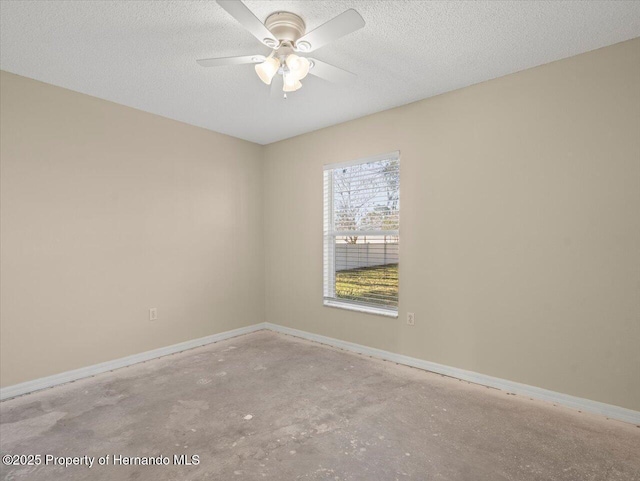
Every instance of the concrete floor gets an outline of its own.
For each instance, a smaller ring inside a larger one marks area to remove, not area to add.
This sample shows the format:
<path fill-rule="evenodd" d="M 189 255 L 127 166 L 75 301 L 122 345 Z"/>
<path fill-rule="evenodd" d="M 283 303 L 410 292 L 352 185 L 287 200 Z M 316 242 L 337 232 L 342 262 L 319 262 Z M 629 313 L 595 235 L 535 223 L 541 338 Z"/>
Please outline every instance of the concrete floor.
<path fill-rule="evenodd" d="M 2 454 L 49 454 L 64 456 L 116 456 L 198 455 L 200 462 L 197 466 L 97 466 L 41 466 L 2 467 L 2 479 L 129 480 L 414 480 L 574 480 L 579 481 L 640 480 L 640 429 L 635 426 L 540 402 L 383 361 L 379 361 L 269 331 L 261 331 L 0 403 L 0 446 Z"/>

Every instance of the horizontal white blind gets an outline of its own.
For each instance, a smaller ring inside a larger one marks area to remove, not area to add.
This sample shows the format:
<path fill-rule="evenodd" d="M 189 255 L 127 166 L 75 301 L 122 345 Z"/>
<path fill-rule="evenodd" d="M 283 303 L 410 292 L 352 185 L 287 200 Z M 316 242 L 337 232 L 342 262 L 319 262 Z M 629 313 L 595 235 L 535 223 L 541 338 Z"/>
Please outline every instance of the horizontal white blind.
<path fill-rule="evenodd" d="M 324 301 L 336 301 L 393 310 L 397 310 L 398 300 L 399 226 L 400 199 L 399 194 L 399 156 L 395 153 L 356 163 L 342 164 L 336 167 L 326 166 L 324 175 Z"/>

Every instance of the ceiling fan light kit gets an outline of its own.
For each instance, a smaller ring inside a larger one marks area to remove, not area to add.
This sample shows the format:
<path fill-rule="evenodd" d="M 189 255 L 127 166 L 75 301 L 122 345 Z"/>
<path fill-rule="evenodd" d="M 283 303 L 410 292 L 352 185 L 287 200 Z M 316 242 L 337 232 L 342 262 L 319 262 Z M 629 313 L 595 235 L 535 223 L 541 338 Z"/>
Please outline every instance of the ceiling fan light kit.
<path fill-rule="evenodd" d="M 308 73 L 310 69 L 310 63 L 308 59 L 304 57 L 300 57 L 294 54 L 291 54 L 286 57 L 286 64 L 292 74 L 300 80 L 304 79 Z"/>
<path fill-rule="evenodd" d="M 297 90 L 301 88 L 302 86 L 301 82 L 297 79 L 293 77 L 285 75 L 284 80 L 283 87 L 283 91 L 286 92 L 292 92 Z"/>
<path fill-rule="evenodd" d="M 206 67 L 233 65 L 251 63 L 255 64 L 255 71 L 261 81 L 270 86 L 276 74 L 282 75 L 284 96 L 286 99 L 286 93 L 295 91 L 303 87 L 301 82 L 309 73 L 332 82 L 343 82 L 354 78 L 355 74 L 318 60 L 297 55 L 315 50 L 339 38 L 363 27 L 365 23 L 361 16 L 354 10 L 348 10 L 310 32 L 306 34 L 306 25 L 301 17 L 289 12 L 277 12 L 270 15 L 263 24 L 240 0 L 217 0 L 217 3 L 238 21 L 262 43 L 273 50 L 268 57 L 259 55 L 196 60 L 199 65 Z"/>
<path fill-rule="evenodd" d="M 272 79 L 277 73 L 280 67 L 280 61 L 274 57 L 270 56 L 263 62 L 255 66 L 255 70 L 260 79 L 266 84 L 271 84 Z"/>

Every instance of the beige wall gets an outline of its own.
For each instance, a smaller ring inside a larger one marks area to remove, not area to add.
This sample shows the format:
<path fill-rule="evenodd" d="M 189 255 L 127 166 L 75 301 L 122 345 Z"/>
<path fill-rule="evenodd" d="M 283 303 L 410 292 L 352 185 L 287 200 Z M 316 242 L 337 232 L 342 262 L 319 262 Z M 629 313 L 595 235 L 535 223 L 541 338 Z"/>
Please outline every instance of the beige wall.
<path fill-rule="evenodd" d="M 261 146 L 3 72 L 0 77 L 1 145 L 1 381 L 4 386 L 264 321 Z M 152 322 L 148 320 L 148 307 L 158 307 L 159 320 Z"/>
<path fill-rule="evenodd" d="M 633 409 L 640 410 L 640 38 L 267 146 L 265 171 L 266 317 L 268 321 L 386 350 Z M 401 204 L 400 318 L 396 320 L 322 306 L 322 165 L 393 151 L 401 150 Z M 416 325 L 410 328 L 405 322 L 407 312 L 416 312 Z"/>
<path fill-rule="evenodd" d="M 4 386 L 255 323 L 263 320 L 565 393 L 640 410 L 640 62 L 640 38 L 617 45 L 263 147 L 3 72 L 0 77 L 1 187 L 1 381 Z M 401 150 L 401 229 L 400 316 L 399 320 L 322 307 L 322 165 L 392 151 Z M 159 308 L 159 321 L 148 322 L 148 307 Z M 415 327 L 404 323 L 407 311 L 416 313 Z"/>

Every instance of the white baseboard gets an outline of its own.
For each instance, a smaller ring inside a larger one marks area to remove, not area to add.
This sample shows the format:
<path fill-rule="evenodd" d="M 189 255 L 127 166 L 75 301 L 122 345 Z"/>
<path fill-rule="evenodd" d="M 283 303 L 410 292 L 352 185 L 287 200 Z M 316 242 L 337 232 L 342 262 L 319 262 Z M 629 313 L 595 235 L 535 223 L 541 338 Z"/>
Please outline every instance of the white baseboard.
<path fill-rule="evenodd" d="M 142 362 L 260 330 L 266 329 L 325 344 L 346 350 L 449 376 L 471 382 L 588 412 L 602 415 L 614 419 L 640 425 L 640 412 L 625 408 L 586 399 L 461 369 L 361 345 L 271 323 L 260 323 L 200 338 L 94 365 L 6 387 L 0 389 L 0 401 L 18 396 Z"/>
<path fill-rule="evenodd" d="M 634 410 L 590 400 L 491 376 L 461 369 L 361 345 L 271 323 L 264 323 L 267 329 L 350 351 L 445 375 L 490 387 L 540 400 L 547 401 L 583 411 L 602 415 L 614 419 L 640 425 L 640 412 Z"/>
<path fill-rule="evenodd" d="M 57 385 L 66 383 L 127 366 L 198 347 L 227 339 L 259 330 L 265 329 L 264 322 L 228 331 L 156 349 L 109 361 L 45 377 L 6 387 L 0 389 L 0 400 L 4 400 Z"/>

